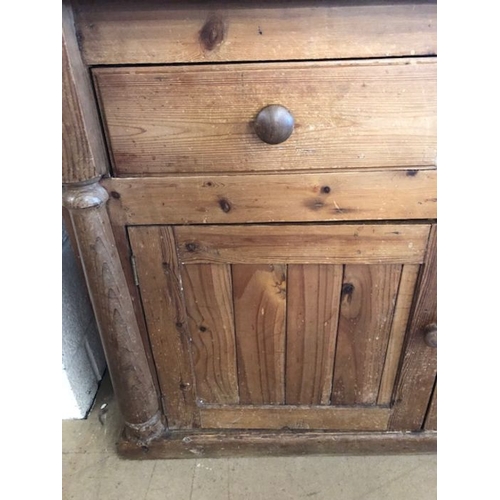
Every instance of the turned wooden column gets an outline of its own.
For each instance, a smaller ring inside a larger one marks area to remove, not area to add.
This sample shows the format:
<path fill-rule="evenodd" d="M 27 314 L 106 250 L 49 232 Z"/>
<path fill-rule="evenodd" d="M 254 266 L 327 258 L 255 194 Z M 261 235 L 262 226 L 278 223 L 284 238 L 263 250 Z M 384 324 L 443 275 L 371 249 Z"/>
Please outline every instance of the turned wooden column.
<path fill-rule="evenodd" d="M 159 399 L 149 366 L 126 280 L 120 261 L 106 207 L 108 193 L 97 181 L 107 172 L 107 157 L 97 111 L 95 107 L 88 69 L 82 61 L 77 45 L 71 8 L 63 2 L 62 58 L 63 66 L 63 162 L 63 206 L 69 211 L 90 295 L 101 337 L 116 398 L 125 422 L 125 438 L 136 443 L 146 444 L 163 433 L 165 429 L 163 414 L 160 408 Z"/>
<path fill-rule="evenodd" d="M 164 429 L 156 391 L 145 353 L 133 307 L 115 244 L 111 227 L 105 205 L 108 198 L 107 191 L 94 181 L 87 185 L 65 186 L 63 193 L 63 205 L 69 209 L 74 229 L 91 299 L 96 317 L 116 397 L 126 423 L 127 436 L 132 439 L 145 442 L 159 435 Z"/>

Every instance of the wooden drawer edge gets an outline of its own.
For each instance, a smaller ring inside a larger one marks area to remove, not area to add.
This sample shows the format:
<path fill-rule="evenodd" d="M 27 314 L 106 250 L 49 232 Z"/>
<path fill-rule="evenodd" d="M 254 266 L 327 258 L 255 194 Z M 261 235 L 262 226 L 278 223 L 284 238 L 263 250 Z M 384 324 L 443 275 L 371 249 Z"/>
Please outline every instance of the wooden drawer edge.
<path fill-rule="evenodd" d="M 437 48 L 436 31 L 437 11 L 435 2 L 413 2 L 402 4 L 330 4 L 323 2 L 287 2 L 286 6 L 278 2 L 254 2 L 250 5 L 241 4 L 197 5 L 167 4 L 149 0 L 142 2 L 92 2 L 77 0 L 76 25 L 85 62 L 90 65 L 117 64 L 153 64 L 228 61 L 384 57 L 436 54 Z"/>

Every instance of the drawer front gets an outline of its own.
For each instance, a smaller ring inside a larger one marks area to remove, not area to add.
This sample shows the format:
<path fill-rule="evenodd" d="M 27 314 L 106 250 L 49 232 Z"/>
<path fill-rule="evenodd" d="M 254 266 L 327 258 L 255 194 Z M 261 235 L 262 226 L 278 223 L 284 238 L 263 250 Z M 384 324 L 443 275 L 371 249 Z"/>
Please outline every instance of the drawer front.
<path fill-rule="evenodd" d="M 383 167 L 431 166 L 436 163 L 436 58 L 385 61 L 259 64 L 128 68 L 96 68 L 94 74 L 116 176 L 155 176 L 176 173 L 280 171 Z M 280 144 L 269 144 L 257 137 L 254 120 L 262 108 L 277 103 L 289 110 L 294 120 L 294 128 L 290 137 Z"/>

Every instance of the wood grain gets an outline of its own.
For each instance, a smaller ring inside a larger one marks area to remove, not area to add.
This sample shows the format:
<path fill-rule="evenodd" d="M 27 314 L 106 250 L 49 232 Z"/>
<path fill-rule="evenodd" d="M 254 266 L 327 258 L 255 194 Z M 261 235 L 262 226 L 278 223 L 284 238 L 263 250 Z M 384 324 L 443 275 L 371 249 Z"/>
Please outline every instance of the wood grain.
<path fill-rule="evenodd" d="M 418 263 L 423 262 L 430 225 L 426 224 L 404 225 L 405 224 L 357 225 L 282 225 L 180 226 L 175 228 L 176 241 L 181 262 L 186 263 L 301 264 L 343 264 Z"/>
<path fill-rule="evenodd" d="M 144 315 L 144 312 L 139 288 L 136 284 L 136 277 L 134 273 L 134 265 L 129 240 L 127 228 L 119 219 L 110 219 L 110 221 L 116 247 L 120 260 L 121 267 L 123 271 L 127 285 L 129 294 L 132 302 L 144 349 L 146 355 L 157 393 L 161 395 L 161 390 L 158 379 L 157 372 L 151 348 L 151 344 Z"/>
<path fill-rule="evenodd" d="M 114 195 L 108 193 L 110 197 L 107 202 L 107 210 L 109 217 L 116 247 L 127 284 L 130 296 L 134 306 L 135 314 L 138 324 L 146 354 L 154 379 L 157 392 L 161 394 L 157 375 L 157 371 L 151 349 L 151 344 L 144 315 L 141 296 L 137 284 L 137 278 L 134 270 L 134 266 L 127 228 L 127 223 L 122 210 L 110 210 L 109 200 L 115 200 Z M 104 178 L 98 182 L 102 186 Z"/>
<path fill-rule="evenodd" d="M 437 217 L 437 171 L 421 169 L 391 170 L 382 171 L 346 171 L 330 173 L 244 174 L 201 176 L 179 176 L 164 178 L 108 178 L 101 181 L 110 194 L 109 209 L 112 217 L 124 217 L 126 224 L 195 224 L 269 222 L 375 220 L 433 219 Z"/>
<path fill-rule="evenodd" d="M 437 324 L 437 225 L 433 225 L 429 240 L 428 249 L 410 322 L 409 329 L 404 350 L 404 356 L 397 384 L 393 413 L 390 423 L 390 429 L 397 430 L 416 431 L 421 429 L 432 393 L 437 371 L 437 350 L 426 345 L 424 339 L 425 327 L 432 323 Z"/>
<path fill-rule="evenodd" d="M 283 428 L 296 429 L 321 429 L 351 431 L 357 430 L 362 431 L 370 430 L 374 431 L 386 430 L 390 412 L 388 408 L 334 408 L 326 406 L 286 406 L 252 407 L 239 406 L 235 407 L 205 408 L 200 409 L 202 428 L 250 429 L 279 429 Z"/>
<path fill-rule="evenodd" d="M 426 417 L 424 427 L 425 430 L 432 430 L 437 431 L 437 381 L 432 395 L 431 402 Z"/>
<path fill-rule="evenodd" d="M 338 334 L 333 381 L 332 405 L 376 404 L 396 299 L 401 271 L 400 265 L 371 266 L 347 265 L 344 270 Z"/>
<path fill-rule="evenodd" d="M 232 272 L 239 386 L 240 390 L 240 403 L 257 405 L 268 404 L 283 404 L 285 397 L 284 393 L 286 292 L 286 266 L 274 265 L 233 265 Z"/>
<path fill-rule="evenodd" d="M 164 423 L 160 412 L 159 399 L 148 363 L 124 274 L 122 270 L 105 204 L 108 196 L 106 191 L 96 183 L 85 186 L 66 188 L 63 193 L 63 205 L 69 209 L 88 288 L 117 401 L 125 422 L 125 432 L 129 439 L 145 443 L 158 436 L 164 429 Z"/>
<path fill-rule="evenodd" d="M 63 3 L 62 8 L 62 183 L 67 184 L 74 183 L 96 179 L 106 172 L 108 165 L 104 142 L 98 116 L 97 107 L 94 97 L 89 73 L 82 61 L 75 34 L 73 15 L 71 8 L 68 4 Z"/>
<path fill-rule="evenodd" d="M 409 316 L 415 290 L 416 283 L 420 266 L 416 265 L 404 265 L 402 270 L 397 299 L 387 350 L 377 402 L 381 405 L 387 405 L 391 403 L 392 394 L 394 389 L 394 385 L 401 357 L 404 340 Z"/>
<path fill-rule="evenodd" d="M 79 0 L 77 23 L 83 53 L 87 64 L 156 64 L 176 62 L 198 62 L 342 58 L 357 58 L 436 54 L 436 2 L 331 2 L 327 1 L 303 2 L 298 1 L 288 2 L 265 1 L 247 2 L 210 2 L 210 4 L 148 1 L 134 2 L 121 0 L 113 2 Z"/>
<path fill-rule="evenodd" d="M 229 431 L 223 430 L 213 431 L 173 431 L 166 437 L 154 441 L 147 447 L 140 447 L 123 439 L 118 444 L 118 453 L 125 458 L 138 459 L 208 458 L 262 456 L 279 456 L 334 455 L 339 454 L 350 455 L 422 453 L 436 452 L 437 444 L 437 437 L 435 432 L 406 433 L 402 432 L 356 432 L 306 431 L 300 430 L 296 431 L 234 430 Z"/>
<path fill-rule="evenodd" d="M 93 70 L 114 161 L 114 172 L 119 176 L 151 176 L 178 173 L 267 171 L 383 167 L 434 166 L 436 161 L 436 64 L 433 58 L 348 62 L 285 63 L 207 66 L 97 68 Z M 252 123 L 260 110 L 270 104 L 281 104 L 291 112 L 295 120 L 295 129 L 289 139 L 278 145 L 270 145 L 257 138 Z"/>
<path fill-rule="evenodd" d="M 182 279 L 189 327 L 198 402 L 203 403 L 239 403 L 237 373 L 232 290 L 230 266 L 204 264 L 198 265 L 182 266 Z"/>
<path fill-rule="evenodd" d="M 332 385 L 333 363 L 338 321 L 343 269 L 342 265 L 289 265 L 287 279 L 287 328 L 286 351 L 286 405 L 317 405 L 329 403 Z"/>
<path fill-rule="evenodd" d="M 188 428 L 199 425 L 195 399 L 195 390 L 189 349 L 185 309 L 182 293 L 180 274 L 172 229 L 168 227 L 129 227 L 130 242 L 135 258 L 139 283 L 148 330 L 163 397 L 163 403 L 166 410 L 169 428 Z"/>

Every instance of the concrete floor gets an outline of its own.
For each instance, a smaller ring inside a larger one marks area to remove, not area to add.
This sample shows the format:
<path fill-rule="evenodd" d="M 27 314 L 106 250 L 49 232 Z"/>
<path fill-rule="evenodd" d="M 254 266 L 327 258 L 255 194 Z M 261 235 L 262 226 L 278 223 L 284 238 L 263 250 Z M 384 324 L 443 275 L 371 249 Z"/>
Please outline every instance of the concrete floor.
<path fill-rule="evenodd" d="M 108 379 L 104 379 L 94 409 L 86 420 L 63 421 L 63 500 L 224 500 L 287 500 L 291 499 L 324 500 L 431 500 L 436 498 L 436 454 L 353 457 L 355 456 L 216 459 L 204 459 L 132 461 L 119 458 L 114 449 L 121 424 Z M 107 405 L 102 413 L 101 407 Z"/>

